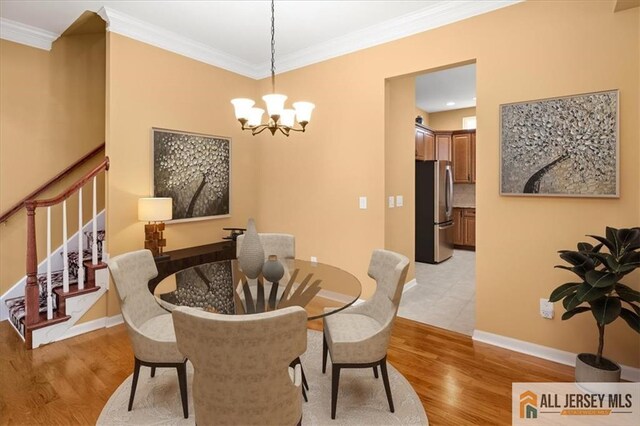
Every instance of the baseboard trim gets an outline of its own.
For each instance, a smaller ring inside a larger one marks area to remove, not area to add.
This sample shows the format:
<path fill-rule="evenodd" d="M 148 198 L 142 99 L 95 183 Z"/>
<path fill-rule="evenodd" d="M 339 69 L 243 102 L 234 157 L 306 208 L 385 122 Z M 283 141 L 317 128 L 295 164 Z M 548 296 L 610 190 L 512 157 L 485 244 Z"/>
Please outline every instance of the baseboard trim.
<path fill-rule="evenodd" d="M 122 314 L 118 314 L 110 317 L 106 317 L 106 321 L 105 326 L 106 328 L 110 328 L 117 325 L 121 324 L 124 322 Z"/>
<path fill-rule="evenodd" d="M 575 366 L 575 362 L 576 354 L 569 352 L 532 343 L 479 330 L 475 330 L 472 337 L 474 341 L 485 343 L 495 346 L 559 363 L 564 365 Z M 621 363 L 621 375 L 622 379 L 634 382 L 640 382 L 640 368 L 623 365 Z"/>
<path fill-rule="evenodd" d="M 415 278 L 409 281 L 410 282 L 405 283 L 403 290 L 403 294 L 415 287 L 417 284 L 417 282 Z"/>

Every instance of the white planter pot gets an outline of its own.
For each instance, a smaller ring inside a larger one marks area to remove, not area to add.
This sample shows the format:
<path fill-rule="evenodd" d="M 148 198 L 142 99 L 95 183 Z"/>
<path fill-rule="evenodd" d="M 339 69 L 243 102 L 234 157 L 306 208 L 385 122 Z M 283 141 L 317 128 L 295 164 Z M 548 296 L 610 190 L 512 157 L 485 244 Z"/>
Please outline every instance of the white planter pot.
<path fill-rule="evenodd" d="M 582 353 L 577 355 L 576 359 L 575 376 L 576 382 L 620 382 L 621 371 L 620 366 L 616 363 L 603 357 L 603 362 L 607 368 L 601 368 L 593 366 L 588 362 L 591 360 L 595 360 L 596 355 L 587 353 Z"/>

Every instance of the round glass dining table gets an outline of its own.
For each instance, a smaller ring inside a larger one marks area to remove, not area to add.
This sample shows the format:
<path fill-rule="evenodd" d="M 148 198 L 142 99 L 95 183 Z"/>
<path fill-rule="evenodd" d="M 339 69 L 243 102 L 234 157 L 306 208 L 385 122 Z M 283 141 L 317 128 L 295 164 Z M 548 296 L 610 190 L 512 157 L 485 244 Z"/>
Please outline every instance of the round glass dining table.
<path fill-rule="evenodd" d="M 248 279 L 242 272 L 236 259 L 203 264 L 178 271 L 159 282 L 154 291 L 154 295 L 161 306 L 170 311 L 179 306 L 189 306 L 223 314 L 248 314 L 269 311 L 295 305 L 305 308 L 309 319 L 316 319 L 339 311 L 353 304 L 361 295 L 361 284 L 357 278 L 348 272 L 334 266 L 297 259 L 288 259 L 280 260 L 285 270 L 283 278 L 278 282 L 272 283 L 260 276 L 256 279 Z"/>

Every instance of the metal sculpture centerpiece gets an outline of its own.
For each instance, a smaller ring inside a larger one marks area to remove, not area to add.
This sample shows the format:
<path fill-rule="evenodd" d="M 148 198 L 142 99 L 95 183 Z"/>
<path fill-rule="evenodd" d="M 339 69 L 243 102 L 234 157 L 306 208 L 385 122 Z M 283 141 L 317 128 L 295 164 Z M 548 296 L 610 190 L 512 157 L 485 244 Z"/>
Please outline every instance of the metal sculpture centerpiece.
<path fill-rule="evenodd" d="M 274 0 L 271 1 L 271 77 L 272 93 L 264 96 L 262 98 L 266 104 L 269 119 L 266 123 L 262 123 L 262 118 L 264 113 L 264 109 L 254 107 L 255 103 L 252 99 L 242 98 L 237 98 L 230 101 L 234 105 L 236 118 L 242 124 L 242 130 L 250 130 L 254 136 L 268 129 L 274 136 L 278 130 L 287 137 L 291 131 L 298 132 L 304 132 L 306 127 L 310 120 L 312 111 L 315 107 L 314 103 L 306 102 L 297 102 L 293 103 L 293 109 L 289 109 L 284 106 L 287 96 L 282 94 L 277 94 L 275 90 L 275 11 Z M 295 127 L 296 119 L 300 127 Z"/>

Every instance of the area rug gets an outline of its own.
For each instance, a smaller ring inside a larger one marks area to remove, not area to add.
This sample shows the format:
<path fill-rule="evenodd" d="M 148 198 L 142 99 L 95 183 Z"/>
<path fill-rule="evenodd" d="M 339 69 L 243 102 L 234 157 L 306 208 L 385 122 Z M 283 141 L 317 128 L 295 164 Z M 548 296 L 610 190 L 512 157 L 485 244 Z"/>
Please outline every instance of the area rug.
<path fill-rule="evenodd" d="M 382 379 L 374 379 L 372 369 L 346 369 L 341 371 L 336 417 L 335 421 L 330 418 L 331 373 L 329 361 L 326 374 L 321 373 L 322 333 L 309 330 L 307 352 L 301 357 L 310 388 L 307 394 L 310 401 L 303 403 L 302 425 L 428 425 L 428 419 L 420 399 L 407 380 L 390 363 L 388 371 L 395 408 L 395 413 L 389 412 L 388 405 Z M 128 413 L 127 408 L 132 379 L 131 375 L 120 385 L 105 405 L 97 422 L 98 425 L 194 425 L 194 411 L 191 390 L 193 367 L 188 362 L 189 404 L 189 419 L 183 418 L 175 369 L 157 369 L 155 379 L 149 376 L 150 370 L 144 366 L 141 370 L 133 410 Z"/>

